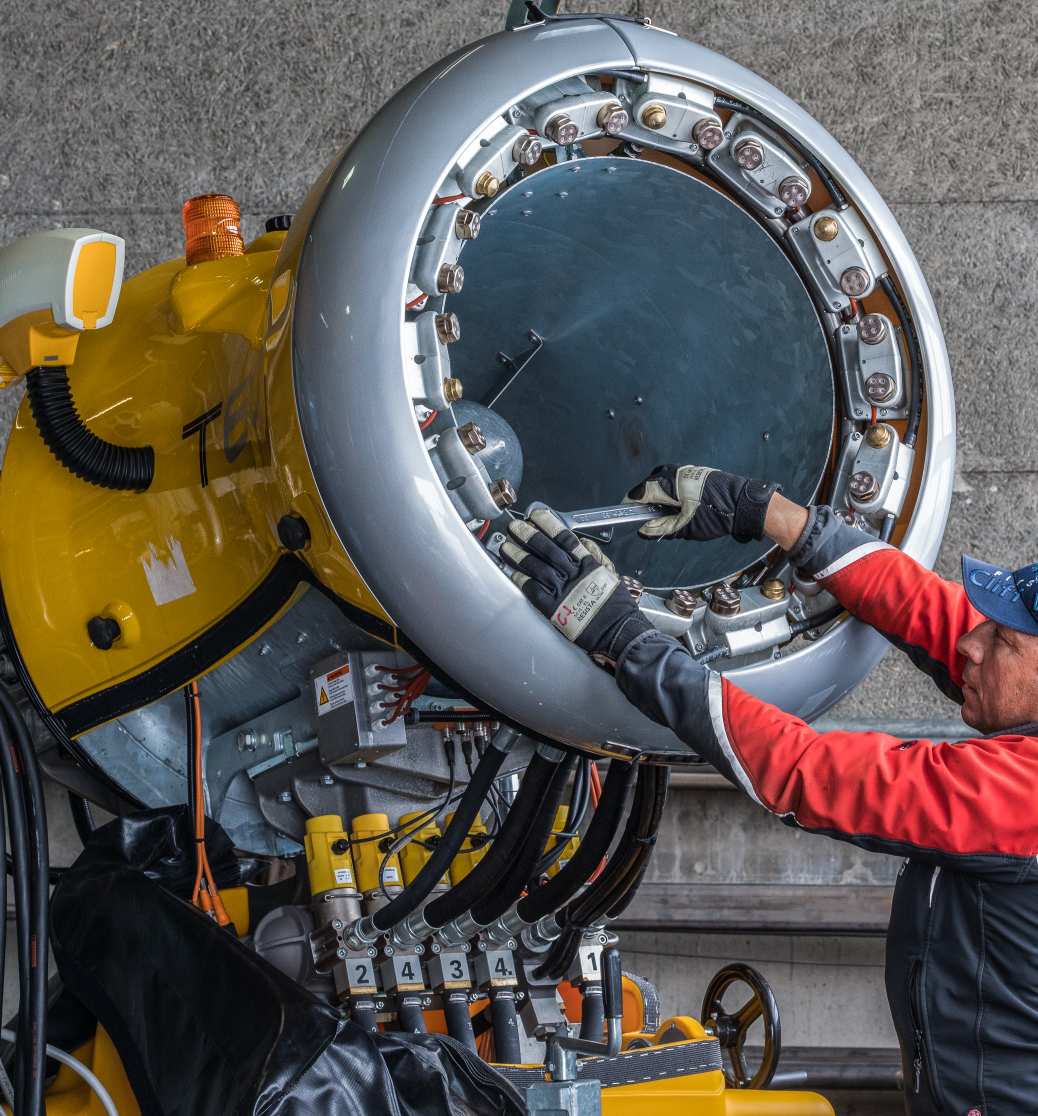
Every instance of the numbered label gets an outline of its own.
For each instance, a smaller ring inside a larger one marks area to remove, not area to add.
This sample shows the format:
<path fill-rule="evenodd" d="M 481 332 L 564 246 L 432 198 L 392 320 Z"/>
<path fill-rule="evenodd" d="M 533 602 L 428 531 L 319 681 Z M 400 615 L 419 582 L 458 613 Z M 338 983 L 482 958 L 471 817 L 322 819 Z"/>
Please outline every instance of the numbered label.
<path fill-rule="evenodd" d="M 363 992 L 373 992 L 377 990 L 374 972 L 374 965 L 370 958 L 349 958 L 345 961 L 347 976 L 347 981 L 351 994 Z"/>

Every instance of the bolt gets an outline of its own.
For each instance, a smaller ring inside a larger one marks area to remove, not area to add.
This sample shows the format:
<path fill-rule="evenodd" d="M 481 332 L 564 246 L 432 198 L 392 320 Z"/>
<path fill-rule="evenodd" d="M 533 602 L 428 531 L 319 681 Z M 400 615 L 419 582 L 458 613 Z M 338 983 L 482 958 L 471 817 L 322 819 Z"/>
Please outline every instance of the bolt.
<path fill-rule="evenodd" d="M 601 108 L 596 119 L 596 123 L 607 135 L 614 136 L 626 128 L 629 122 L 629 113 L 617 102 L 611 102 Z"/>
<path fill-rule="evenodd" d="M 676 615 L 685 618 L 691 618 L 700 600 L 698 594 L 686 589 L 676 588 L 671 592 L 666 601 L 667 608 Z"/>
<path fill-rule="evenodd" d="M 270 654 L 272 649 L 269 644 L 264 643 L 259 647 L 258 654 L 261 656 L 265 656 Z"/>
<path fill-rule="evenodd" d="M 443 263 L 439 269 L 437 275 L 437 292 L 447 294 L 456 294 L 461 292 L 464 282 L 464 269 L 459 263 Z"/>
<path fill-rule="evenodd" d="M 250 751 L 255 751 L 257 747 L 257 740 L 256 733 L 250 730 L 238 733 L 237 739 L 237 747 L 239 752 Z"/>
<path fill-rule="evenodd" d="M 859 471 L 852 475 L 848 484 L 848 490 L 853 499 L 864 502 L 875 496 L 878 491 L 878 483 L 874 475 L 866 471 Z"/>
<path fill-rule="evenodd" d="M 644 588 L 643 583 L 636 578 L 629 575 L 621 575 L 621 584 L 626 588 L 633 600 L 637 603 L 643 595 Z"/>
<path fill-rule="evenodd" d="M 454 228 L 455 234 L 460 240 L 474 240 L 479 234 L 481 219 L 480 214 L 476 211 L 460 207 L 455 218 Z"/>
<path fill-rule="evenodd" d="M 747 171 L 753 171 L 758 169 L 763 165 L 765 157 L 762 145 L 756 140 L 748 139 L 737 144 L 733 150 L 735 161 L 740 168 Z"/>
<path fill-rule="evenodd" d="M 460 325 L 457 315 L 451 312 L 437 314 L 435 318 L 435 328 L 439 341 L 445 345 L 460 340 Z"/>
<path fill-rule="evenodd" d="M 450 404 L 460 401 L 463 396 L 463 383 L 458 377 L 449 377 L 443 380 L 443 392 L 445 400 Z"/>
<path fill-rule="evenodd" d="M 463 445 L 473 454 L 486 448 L 487 444 L 484 434 L 476 423 L 471 421 L 458 428 L 458 433 Z"/>
<path fill-rule="evenodd" d="M 576 123 L 565 112 L 560 112 L 551 117 L 547 122 L 544 129 L 545 136 L 552 142 L 561 146 L 568 146 L 576 140 L 579 134 L 579 129 Z"/>
<path fill-rule="evenodd" d="M 642 125 L 648 129 L 655 130 L 661 129 L 666 125 L 668 117 L 666 109 L 662 104 L 656 103 L 651 103 L 643 108 L 640 118 Z"/>
<path fill-rule="evenodd" d="M 543 154 L 543 143 L 539 137 L 527 134 L 518 138 L 512 147 L 512 158 L 518 164 L 524 166 L 531 166 L 537 163 Z"/>
<path fill-rule="evenodd" d="M 886 447 L 890 442 L 892 437 L 892 433 L 889 427 L 884 424 L 878 424 L 870 426 L 866 432 L 865 439 L 869 446 L 879 449 Z"/>
<path fill-rule="evenodd" d="M 311 538 L 310 530 L 306 521 L 303 517 L 296 514 L 286 514 L 280 518 L 277 524 L 277 532 L 279 540 L 284 547 L 292 552 L 304 549 L 309 545 Z"/>
<path fill-rule="evenodd" d="M 883 403 L 891 399 L 896 389 L 896 383 L 890 375 L 883 373 L 874 373 L 867 378 L 864 385 L 866 397 L 875 404 Z"/>
<path fill-rule="evenodd" d="M 634 403 L 639 406 L 643 404 L 644 400 L 641 395 L 637 395 L 634 399 Z"/>
<path fill-rule="evenodd" d="M 846 269 L 840 277 L 840 287 L 843 292 L 850 297 L 859 298 L 865 294 L 871 285 L 871 278 L 864 268 L 857 266 L 853 266 Z"/>
<path fill-rule="evenodd" d="M 477 178 L 474 185 L 474 190 L 475 196 L 480 197 L 493 198 L 498 193 L 501 184 L 500 181 L 491 171 L 488 170 L 481 173 Z"/>
<path fill-rule="evenodd" d="M 695 124 L 692 133 L 693 139 L 705 150 L 713 150 L 723 142 L 724 136 L 723 129 L 718 119 L 706 118 Z"/>
<path fill-rule="evenodd" d="M 333 776 L 329 774 L 326 774 L 321 777 L 321 784 L 325 786 L 333 786 L 335 782 Z"/>
<path fill-rule="evenodd" d="M 774 578 L 769 578 L 764 581 L 761 586 L 761 592 L 764 597 L 770 600 L 783 600 L 786 595 L 786 588 L 784 584 L 780 579 Z"/>
<path fill-rule="evenodd" d="M 798 208 L 806 203 L 810 193 L 810 184 L 798 176 L 790 176 L 781 182 L 778 189 L 778 195 L 781 201 L 789 208 Z"/>
<path fill-rule="evenodd" d="M 741 597 L 738 591 L 729 584 L 722 582 L 715 586 L 711 595 L 710 610 L 718 616 L 733 616 L 741 612 Z"/>
<path fill-rule="evenodd" d="M 609 408 L 606 412 L 606 416 L 610 419 L 614 419 L 616 415 L 615 409 Z"/>
<path fill-rule="evenodd" d="M 292 800 L 291 792 L 286 790 L 278 793 L 277 798 L 280 803 L 290 803 Z"/>
<path fill-rule="evenodd" d="M 295 641 L 297 645 L 301 645 L 309 638 L 308 633 L 304 631 L 299 631 L 296 636 Z"/>
<path fill-rule="evenodd" d="M 828 242 L 834 240 L 840 232 L 840 226 L 836 219 L 830 216 L 824 216 L 815 221 L 812 228 L 815 236 L 819 241 Z"/>
<path fill-rule="evenodd" d="M 517 500 L 517 496 L 513 487 L 507 479 L 501 478 L 492 483 L 489 490 L 491 497 L 498 508 L 503 510 L 515 504 Z"/>
<path fill-rule="evenodd" d="M 880 343 L 887 335 L 887 322 L 884 316 L 878 313 L 869 313 L 862 318 L 858 325 L 859 338 L 863 342 L 870 345 Z"/>

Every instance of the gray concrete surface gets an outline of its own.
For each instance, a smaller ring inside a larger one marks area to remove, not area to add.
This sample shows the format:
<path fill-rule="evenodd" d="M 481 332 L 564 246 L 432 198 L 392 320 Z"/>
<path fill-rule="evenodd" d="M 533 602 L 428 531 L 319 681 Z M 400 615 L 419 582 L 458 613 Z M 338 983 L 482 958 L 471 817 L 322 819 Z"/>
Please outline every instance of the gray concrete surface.
<path fill-rule="evenodd" d="M 501 0 L 264 2 L 183 0 L 163 5 L 50 1 L 39 5 L 5 5 L 0 53 L 6 88 L 0 107 L 0 243 L 36 227 L 87 222 L 125 235 L 131 273 L 179 251 L 179 204 L 194 192 L 225 189 L 240 199 L 252 233 L 268 214 L 295 209 L 313 177 L 395 88 L 446 51 L 501 25 Z M 846 145 L 879 186 L 908 234 L 934 291 L 955 369 L 959 428 L 959 468 L 951 520 L 938 569 L 953 577 L 963 549 L 1013 565 L 1035 556 L 1033 523 L 1038 507 L 1038 431 L 1032 418 L 1033 308 L 1038 300 L 1038 166 L 1033 105 L 1038 97 L 1038 6 L 994 0 L 890 0 L 849 8 L 832 0 L 745 0 L 638 0 L 624 6 L 750 65 L 800 101 Z M 707 974 L 725 958 L 744 957 L 765 962 L 785 1002 L 795 1042 L 882 1044 L 891 1041 L 881 992 L 878 945 L 752 938 L 740 941 L 639 935 L 633 944 L 641 967 L 661 978 L 669 1011 L 697 1006 Z M 657 872 L 677 871 L 676 859 L 716 880 L 752 879 L 771 872 L 826 881 L 848 871 L 887 878 L 890 862 L 786 831 L 722 792 L 672 816 Z M 834 713 L 858 719 L 950 718 L 955 710 L 900 657 L 892 654 Z M 0 414 L 10 416 L 18 394 L 0 397 Z"/>

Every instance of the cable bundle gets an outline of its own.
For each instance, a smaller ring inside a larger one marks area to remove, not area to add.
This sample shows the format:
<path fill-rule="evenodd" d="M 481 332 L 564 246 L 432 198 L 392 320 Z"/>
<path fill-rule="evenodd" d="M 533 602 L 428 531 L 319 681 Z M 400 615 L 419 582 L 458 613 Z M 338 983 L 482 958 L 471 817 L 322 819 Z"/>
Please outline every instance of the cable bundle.
<path fill-rule="evenodd" d="M 192 681 L 185 689 L 188 731 L 188 771 L 189 805 L 193 819 L 196 862 L 196 872 L 191 902 L 210 916 L 222 927 L 229 926 L 231 921 L 225 910 L 208 857 L 205 838 L 205 809 L 202 756 L 202 724 L 199 689 L 196 681 Z"/>
<path fill-rule="evenodd" d="M 417 666 L 396 668 L 383 666 L 377 666 L 375 670 L 392 678 L 392 684 L 379 683 L 379 689 L 391 694 L 394 700 L 381 702 L 382 708 L 390 710 L 382 723 L 387 726 L 408 713 L 414 700 L 424 692 L 431 679 L 431 672 Z"/>

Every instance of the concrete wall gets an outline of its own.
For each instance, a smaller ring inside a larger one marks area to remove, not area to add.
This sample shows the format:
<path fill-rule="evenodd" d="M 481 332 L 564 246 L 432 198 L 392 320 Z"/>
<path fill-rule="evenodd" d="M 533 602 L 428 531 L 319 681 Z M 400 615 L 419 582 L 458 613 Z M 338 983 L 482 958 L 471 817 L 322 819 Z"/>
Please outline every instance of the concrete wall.
<path fill-rule="evenodd" d="M 124 235 L 130 272 L 180 252 L 180 202 L 193 193 L 224 189 L 240 199 L 250 234 L 271 214 L 293 210 L 318 172 L 400 83 L 451 49 L 502 25 L 502 0 L 310 0 L 305 3 L 183 0 L 166 4 L 53 2 L 6 7 L 0 47 L 6 90 L 0 106 L 0 242 L 39 227 L 85 223 Z M 877 183 L 912 242 L 934 291 L 955 369 L 959 425 L 959 466 L 951 520 L 938 568 L 953 578 L 964 549 L 1011 565 L 1034 557 L 1038 428 L 1032 416 L 1033 307 L 1038 303 L 1038 166 L 1033 106 L 1038 98 L 1038 6 L 986 0 L 892 0 L 854 7 L 828 0 L 718 2 L 714 0 L 617 0 L 604 6 L 637 12 L 733 57 L 764 75 L 802 103 L 840 139 Z M 891 1040 L 879 986 L 878 943 L 637 936 L 638 960 L 663 981 L 666 1009 L 697 1007 L 707 973 L 728 956 L 762 960 L 787 1006 L 787 1035 L 793 1042 L 882 1044 Z M 824 882 L 847 870 L 888 879 L 890 863 L 784 830 L 729 793 L 674 814 L 658 871 L 677 871 L 675 846 L 699 847 L 712 879 L 738 881 L 773 872 Z M 955 710 L 901 658 L 891 655 L 835 713 L 857 718 L 955 717 Z M 17 393 L 0 396 L 0 408 L 9 420 Z"/>

